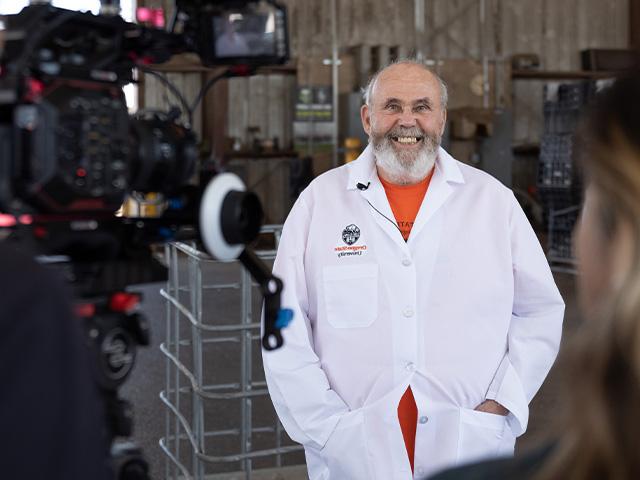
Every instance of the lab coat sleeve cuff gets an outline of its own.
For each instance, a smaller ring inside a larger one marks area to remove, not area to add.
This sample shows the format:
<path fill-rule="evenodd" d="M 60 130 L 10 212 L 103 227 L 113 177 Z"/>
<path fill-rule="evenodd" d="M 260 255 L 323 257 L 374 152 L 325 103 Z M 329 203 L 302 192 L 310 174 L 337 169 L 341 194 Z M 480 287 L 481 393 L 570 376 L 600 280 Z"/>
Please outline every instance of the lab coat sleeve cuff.
<path fill-rule="evenodd" d="M 513 433 L 516 437 L 522 435 L 526 430 L 528 423 L 529 410 L 528 403 L 521 381 L 516 371 L 509 360 L 507 355 L 500 366 L 487 395 L 487 400 L 494 400 L 509 410 L 508 421 Z"/>

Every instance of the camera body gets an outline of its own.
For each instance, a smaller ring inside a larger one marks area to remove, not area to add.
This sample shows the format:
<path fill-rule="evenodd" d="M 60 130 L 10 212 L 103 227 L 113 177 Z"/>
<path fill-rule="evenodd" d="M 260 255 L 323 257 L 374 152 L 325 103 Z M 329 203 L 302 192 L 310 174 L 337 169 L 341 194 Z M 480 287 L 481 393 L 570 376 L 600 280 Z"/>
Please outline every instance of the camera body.
<path fill-rule="evenodd" d="M 134 308 L 137 301 L 125 290 L 128 285 L 166 279 L 166 271 L 151 254 L 151 244 L 181 239 L 201 240 L 213 256 L 224 261 L 238 258 L 262 287 L 265 303 L 263 346 L 270 349 L 282 346 L 280 296 L 282 284 L 245 246 L 257 236 L 262 219 L 262 209 L 256 195 L 246 191 L 242 180 L 230 174 L 198 170 L 198 141 L 188 122 L 179 120 L 184 112 L 190 117 L 193 108 L 183 102 L 183 110 L 129 112 L 122 86 L 136 81 L 136 73 L 182 52 L 197 52 L 205 65 L 242 65 L 246 68 L 228 69 L 224 77 L 251 73 L 258 66 L 284 63 L 289 56 L 285 9 L 272 1 L 262 0 L 205 2 L 201 0 L 177 0 L 176 14 L 169 31 L 129 23 L 116 15 L 94 15 L 34 3 L 17 14 L 5 16 L 4 47 L 0 56 L 0 233 L 6 241 L 15 241 L 61 271 L 75 289 L 77 311 L 95 347 L 96 379 L 105 400 L 110 438 L 131 435 L 130 406 L 116 394 L 133 367 L 136 347 L 150 343 L 146 319 Z M 160 214 L 155 218 L 122 216 L 118 212 L 127 196 L 156 192 L 164 199 Z M 119 456 L 135 471 L 144 470 L 144 463 L 134 447 Z"/>
<path fill-rule="evenodd" d="M 193 51 L 199 53 L 205 65 L 242 64 L 250 67 L 285 62 L 288 57 L 286 14 L 283 8 L 266 1 L 240 2 L 233 0 L 212 3 L 198 0 L 178 0 L 176 7 L 181 24 L 174 23 L 172 30 L 181 29 L 181 34 L 153 29 L 126 22 L 118 16 L 103 16 L 64 10 L 45 5 L 31 5 L 16 15 L 8 16 L 0 79 L 0 212 L 77 215 L 114 213 L 129 192 L 160 192 L 167 196 L 177 195 L 193 175 L 197 160 L 196 139 L 189 126 L 179 122 L 179 112 L 140 112 L 129 115 L 122 87 L 133 81 L 135 68 L 166 61 L 175 53 Z M 244 50 L 234 47 L 233 39 L 242 44 Z M 239 24 L 232 33 L 224 28 Z"/>

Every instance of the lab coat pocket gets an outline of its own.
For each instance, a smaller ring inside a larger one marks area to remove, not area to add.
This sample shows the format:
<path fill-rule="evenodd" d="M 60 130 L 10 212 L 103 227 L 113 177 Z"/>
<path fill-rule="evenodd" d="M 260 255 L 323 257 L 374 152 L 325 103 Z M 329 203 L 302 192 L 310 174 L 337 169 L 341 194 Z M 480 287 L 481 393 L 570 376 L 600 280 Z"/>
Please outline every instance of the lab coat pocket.
<path fill-rule="evenodd" d="M 345 479 L 360 480 L 369 480 L 373 477 L 364 425 L 364 412 L 360 409 L 347 413 L 341 419 L 322 450 L 321 453 L 327 466 L 330 480 L 341 480 Z"/>
<path fill-rule="evenodd" d="M 507 422 L 506 417 L 499 415 L 468 409 L 460 408 L 460 414 L 459 433 L 457 459 L 458 463 L 466 463 L 488 458 L 494 457 L 499 455 Z"/>
<path fill-rule="evenodd" d="M 360 264 L 351 265 L 327 266 L 323 268 L 323 274 L 324 296 L 327 320 L 335 328 L 345 328 L 368 327 L 375 321 L 378 311 L 378 264 Z"/>

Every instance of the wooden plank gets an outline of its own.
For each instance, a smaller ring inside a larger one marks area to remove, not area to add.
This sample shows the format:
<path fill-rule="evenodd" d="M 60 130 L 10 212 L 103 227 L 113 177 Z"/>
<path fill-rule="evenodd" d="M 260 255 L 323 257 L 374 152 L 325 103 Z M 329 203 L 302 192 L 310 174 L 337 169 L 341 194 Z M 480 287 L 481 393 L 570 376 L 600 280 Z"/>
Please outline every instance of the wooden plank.
<path fill-rule="evenodd" d="M 287 127 L 284 132 L 281 147 L 282 148 L 287 150 L 293 148 L 293 126 L 295 106 L 296 96 L 296 88 L 297 84 L 295 76 L 287 76 L 285 80 L 284 101 L 283 99 L 284 107 L 284 115 L 283 122 Z"/>
<path fill-rule="evenodd" d="M 267 113 L 267 121 L 265 127 L 265 137 L 271 139 L 276 138 L 280 146 L 283 139 L 285 127 L 283 122 L 284 112 L 283 96 L 284 92 L 284 77 L 275 75 L 270 75 L 266 77 L 267 82 L 268 100 Z"/>
<path fill-rule="evenodd" d="M 248 78 L 233 78 L 228 80 L 228 89 L 229 94 L 228 103 L 227 136 L 233 138 L 239 139 L 243 145 L 247 140 L 247 136 L 246 127 L 248 123 L 248 100 L 249 96 L 248 83 Z"/>
<path fill-rule="evenodd" d="M 268 102 L 267 77 L 263 75 L 260 75 L 249 78 L 249 90 L 248 101 L 250 106 L 248 119 L 247 128 L 258 128 L 259 130 L 256 135 L 260 139 L 264 139 L 267 132 L 268 116 Z"/>
<path fill-rule="evenodd" d="M 640 50 L 640 0 L 629 0 L 629 27 L 628 25 L 629 36 L 628 45 L 633 48 Z"/>
<path fill-rule="evenodd" d="M 218 81 L 210 90 L 203 100 L 202 106 L 203 116 L 203 140 L 209 143 L 216 158 L 222 158 L 227 148 L 225 144 L 226 130 L 226 123 L 228 111 L 228 81 L 223 79 Z M 205 81 L 218 74 L 217 72 L 212 72 L 205 75 Z"/>
<path fill-rule="evenodd" d="M 620 72 L 587 71 L 581 71 L 577 70 L 573 71 L 559 71 L 521 70 L 512 70 L 511 77 L 515 79 L 544 80 L 564 80 L 587 79 L 592 79 L 611 78 L 617 76 Z"/>
<path fill-rule="evenodd" d="M 182 73 L 184 87 L 182 92 L 190 106 L 200 91 L 202 87 L 202 73 Z M 204 133 L 203 129 L 202 112 L 201 103 L 199 108 L 197 108 L 193 114 L 193 129 L 200 139 L 202 138 Z"/>

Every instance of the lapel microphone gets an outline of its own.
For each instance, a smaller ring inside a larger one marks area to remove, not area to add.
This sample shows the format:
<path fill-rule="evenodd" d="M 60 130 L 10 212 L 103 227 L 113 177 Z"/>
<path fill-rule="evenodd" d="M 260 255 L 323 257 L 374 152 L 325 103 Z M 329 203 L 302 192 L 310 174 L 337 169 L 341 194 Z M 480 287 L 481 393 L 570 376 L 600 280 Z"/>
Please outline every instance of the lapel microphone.
<path fill-rule="evenodd" d="M 365 199 L 370 206 L 372 208 L 380 215 L 383 217 L 396 227 L 402 236 L 402 232 L 398 224 L 388 217 L 381 212 L 375 207 L 365 198 Z M 372 182 L 368 182 L 366 185 L 362 183 L 358 182 L 356 185 L 357 189 L 361 191 L 364 191 L 368 189 L 371 183 Z"/>

